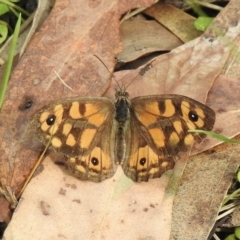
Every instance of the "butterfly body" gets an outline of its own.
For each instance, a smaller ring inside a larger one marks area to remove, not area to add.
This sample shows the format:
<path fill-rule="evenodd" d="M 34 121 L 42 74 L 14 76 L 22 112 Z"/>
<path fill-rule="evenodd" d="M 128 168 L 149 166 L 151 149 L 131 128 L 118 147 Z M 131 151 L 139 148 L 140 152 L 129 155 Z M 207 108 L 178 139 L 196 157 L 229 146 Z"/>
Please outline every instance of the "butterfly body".
<path fill-rule="evenodd" d="M 127 92 L 123 91 L 117 91 L 116 93 L 115 110 L 115 114 L 114 119 L 116 126 L 117 124 L 116 128 L 115 149 L 115 162 L 118 164 L 122 164 L 124 160 L 126 148 L 126 144 L 127 140 L 125 137 L 127 135 L 126 131 L 128 130 L 128 123 L 130 116 L 130 110 L 129 112 L 130 105 L 129 96 Z"/>
<path fill-rule="evenodd" d="M 124 89 L 117 92 L 115 101 L 105 97 L 94 97 L 72 98 L 58 101 L 41 109 L 35 113 L 30 121 L 30 125 L 31 129 L 38 139 L 46 145 L 50 142 L 50 147 L 56 151 L 63 153 L 65 155 L 67 164 L 72 172 L 80 179 L 98 182 L 113 176 L 116 170 L 117 164 L 121 164 L 126 175 L 134 181 L 147 181 L 151 178 L 159 177 L 166 171 L 173 168 L 176 161 L 176 157 L 179 152 L 186 151 L 193 144 L 194 140 L 200 142 L 204 135 L 187 132 L 190 129 L 197 129 L 212 130 L 215 120 L 215 114 L 213 110 L 202 104 L 190 98 L 184 96 L 171 94 L 165 95 L 155 95 L 135 98 L 130 100 L 127 92 Z"/>

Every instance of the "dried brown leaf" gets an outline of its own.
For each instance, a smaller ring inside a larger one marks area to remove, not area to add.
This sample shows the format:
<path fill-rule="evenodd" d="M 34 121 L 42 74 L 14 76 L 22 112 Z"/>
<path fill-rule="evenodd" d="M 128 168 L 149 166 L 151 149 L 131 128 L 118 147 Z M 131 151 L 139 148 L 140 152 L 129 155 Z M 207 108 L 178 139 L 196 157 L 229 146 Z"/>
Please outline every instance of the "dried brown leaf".
<path fill-rule="evenodd" d="M 230 186 L 240 163 L 239 157 L 240 150 L 237 145 L 232 145 L 227 144 L 216 147 L 214 153 L 207 152 L 189 159 L 183 174 L 178 191 L 174 200 L 173 211 L 173 217 L 171 239 L 186 240 L 199 240 L 206 239 L 215 223 L 222 202 Z"/>
<path fill-rule="evenodd" d="M 194 26 L 194 22 L 196 19 L 185 12 L 176 8 L 173 6 L 168 4 L 162 3 L 156 3 L 156 4 L 149 8 L 144 11 L 144 13 L 154 18 L 165 27 L 171 31 L 174 34 L 182 41 L 186 43 L 198 37 L 203 33 L 197 30 L 196 30 Z"/>
<path fill-rule="evenodd" d="M 121 24 L 121 28 L 120 28 L 123 45 L 123 50 L 117 57 L 119 61 L 123 62 L 127 62 L 132 61 L 146 54 L 158 51 L 169 51 L 183 44 L 179 39 L 168 30 L 156 22 L 154 21 L 150 21 L 139 18 L 133 18 L 133 19 L 125 21 Z"/>

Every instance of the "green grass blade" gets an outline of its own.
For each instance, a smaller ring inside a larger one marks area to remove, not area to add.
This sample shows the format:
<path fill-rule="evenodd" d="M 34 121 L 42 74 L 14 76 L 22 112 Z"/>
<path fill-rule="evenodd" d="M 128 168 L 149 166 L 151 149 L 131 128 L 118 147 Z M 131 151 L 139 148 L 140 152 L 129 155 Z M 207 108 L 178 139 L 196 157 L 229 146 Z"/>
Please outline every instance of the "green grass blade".
<path fill-rule="evenodd" d="M 224 136 L 225 135 L 218 134 L 214 132 L 201 130 L 195 129 L 197 130 L 188 130 L 188 132 L 190 132 L 203 133 L 209 136 L 224 142 L 235 143 L 240 144 L 240 142 L 236 140 L 232 139 L 230 139 Z"/>
<path fill-rule="evenodd" d="M 7 86 L 11 73 L 12 65 L 14 57 L 16 47 L 19 33 L 20 29 L 21 19 L 21 14 L 20 14 L 17 21 L 13 35 L 9 56 L 6 66 L 5 71 L 4 69 L 4 74 L 0 88 L 0 109 L 2 106 L 5 95 L 5 91 L 6 93 Z"/>

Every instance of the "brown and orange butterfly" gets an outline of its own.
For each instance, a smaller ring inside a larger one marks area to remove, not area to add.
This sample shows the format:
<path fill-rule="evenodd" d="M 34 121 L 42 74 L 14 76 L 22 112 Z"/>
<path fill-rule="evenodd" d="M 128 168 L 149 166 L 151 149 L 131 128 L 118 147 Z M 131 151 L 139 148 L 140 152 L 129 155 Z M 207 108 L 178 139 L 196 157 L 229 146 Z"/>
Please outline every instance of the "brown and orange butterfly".
<path fill-rule="evenodd" d="M 95 182 L 99 182 L 113 176 L 115 172 L 117 164 L 121 164 L 126 175 L 134 181 L 148 181 L 148 179 L 159 177 L 166 171 L 173 168 L 176 161 L 176 157 L 179 152 L 186 151 L 193 143 L 195 139 L 198 143 L 206 135 L 188 132 L 189 129 L 193 129 L 212 130 L 215 120 L 215 114 L 213 110 L 206 106 L 190 98 L 179 95 L 155 95 L 135 98 L 130 100 L 129 95 L 124 88 L 117 92 L 115 101 L 105 97 L 84 97 L 64 99 L 47 106 L 37 111 L 32 117 L 30 121 L 30 127 L 33 132 L 42 143 L 46 145 L 50 143 L 50 148 L 65 155 L 67 164 L 74 175 L 83 180 L 90 180 Z"/>

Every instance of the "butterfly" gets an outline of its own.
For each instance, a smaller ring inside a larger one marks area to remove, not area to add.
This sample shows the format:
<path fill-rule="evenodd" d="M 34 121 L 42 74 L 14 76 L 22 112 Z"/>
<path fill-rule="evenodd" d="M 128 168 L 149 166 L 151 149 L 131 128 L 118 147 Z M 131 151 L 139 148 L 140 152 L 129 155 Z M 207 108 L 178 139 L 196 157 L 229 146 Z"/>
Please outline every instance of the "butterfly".
<path fill-rule="evenodd" d="M 155 178 L 159 177 L 168 170 L 173 168 L 177 159 L 177 154 L 187 150 L 191 147 L 194 141 L 200 142 L 205 136 L 204 134 L 192 133 L 188 132 L 189 129 L 193 129 L 212 130 L 215 120 L 215 114 L 213 110 L 205 105 L 195 100 L 185 96 L 172 94 L 143 96 L 130 99 L 128 92 L 122 87 L 116 94 L 115 101 L 106 97 L 82 97 L 63 99 L 44 107 L 36 112 L 30 119 L 30 128 L 34 135 L 45 145 L 50 144 L 50 148 L 56 151 L 64 154 L 66 162 L 72 173 L 81 180 L 90 180 L 96 182 L 102 181 L 113 176 L 116 170 L 117 165 L 121 163 L 125 175 L 135 181 L 147 181 L 151 178 Z"/>

